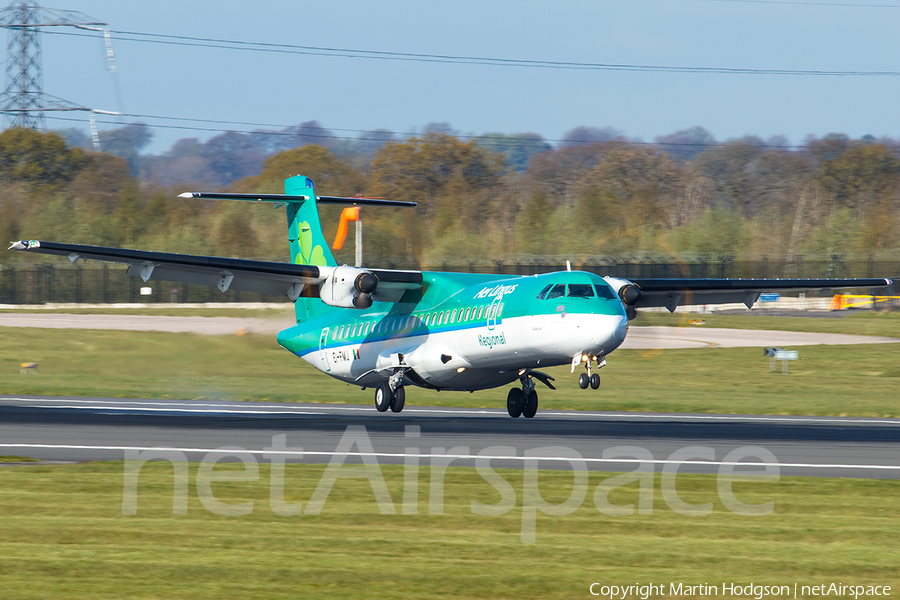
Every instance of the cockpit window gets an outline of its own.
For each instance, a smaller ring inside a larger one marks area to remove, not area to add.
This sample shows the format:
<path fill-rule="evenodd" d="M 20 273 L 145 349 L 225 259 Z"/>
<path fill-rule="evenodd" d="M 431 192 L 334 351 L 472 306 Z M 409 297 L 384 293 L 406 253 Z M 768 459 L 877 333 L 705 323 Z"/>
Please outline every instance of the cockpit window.
<path fill-rule="evenodd" d="M 565 296 L 565 284 L 556 284 L 546 293 L 545 299 L 552 299 L 561 297 Z"/>
<path fill-rule="evenodd" d="M 608 300 L 614 300 L 617 298 L 614 292 L 608 285 L 604 284 L 595 284 L 597 294 L 600 298 L 604 298 Z"/>
<path fill-rule="evenodd" d="M 594 292 L 590 284 L 568 284 L 568 297 L 577 298 L 594 298 Z"/>

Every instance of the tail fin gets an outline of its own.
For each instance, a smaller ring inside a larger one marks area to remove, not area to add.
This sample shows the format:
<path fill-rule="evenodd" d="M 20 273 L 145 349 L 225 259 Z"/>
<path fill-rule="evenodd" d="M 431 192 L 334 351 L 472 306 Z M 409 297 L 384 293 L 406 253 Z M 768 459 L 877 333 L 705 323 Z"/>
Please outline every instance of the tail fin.
<path fill-rule="evenodd" d="M 287 207 L 287 213 L 291 262 L 297 264 L 323 266 L 338 266 L 323 235 L 317 207 L 317 199 L 312 179 L 299 175 L 285 180 L 285 203 Z M 297 196 L 297 201 L 291 198 Z"/>
<path fill-rule="evenodd" d="M 383 200 L 376 198 L 316 196 L 313 179 L 300 175 L 285 179 L 285 194 L 204 193 L 200 192 L 188 192 L 178 195 L 183 198 L 194 198 L 275 202 L 285 204 L 287 210 L 290 257 L 293 264 L 321 266 L 338 266 L 323 235 L 318 210 L 318 204 L 394 206 L 416 206 L 415 202 Z M 319 300 L 317 286 L 308 287 L 295 302 L 296 317 L 299 322 L 331 309 Z"/>

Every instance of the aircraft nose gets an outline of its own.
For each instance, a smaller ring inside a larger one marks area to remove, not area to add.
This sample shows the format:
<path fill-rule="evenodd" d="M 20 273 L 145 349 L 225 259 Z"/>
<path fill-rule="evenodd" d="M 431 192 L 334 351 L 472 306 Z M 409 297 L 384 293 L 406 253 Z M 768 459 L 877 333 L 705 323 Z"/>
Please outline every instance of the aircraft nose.
<path fill-rule="evenodd" d="M 627 316 L 621 316 L 618 325 L 616 328 L 614 333 L 617 344 L 617 346 L 624 342 L 628 329 L 628 320 Z"/>

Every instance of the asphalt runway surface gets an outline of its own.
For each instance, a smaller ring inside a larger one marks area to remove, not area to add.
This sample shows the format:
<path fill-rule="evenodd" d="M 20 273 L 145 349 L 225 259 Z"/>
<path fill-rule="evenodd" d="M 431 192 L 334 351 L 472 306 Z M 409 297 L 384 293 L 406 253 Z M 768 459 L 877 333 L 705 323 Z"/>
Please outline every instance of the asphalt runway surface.
<path fill-rule="evenodd" d="M 579 459 L 592 471 L 625 471 L 644 470 L 713 473 L 729 467 L 742 474 L 762 474 L 774 464 L 779 475 L 900 479 L 900 419 L 540 411 L 535 419 L 511 419 L 504 410 L 407 406 L 402 413 L 377 413 L 373 406 L 299 404 L 272 404 L 237 402 L 0 396 L 0 455 L 26 456 L 54 461 L 120 460 L 151 449 L 167 449 L 167 456 L 195 461 L 228 447 L 226 461 L 251 456 L 264 463 L 267 449 L 276 448 L 273 437 L 284 433 L 285 444 L 277 450 L 291 462 L 325 463 L 335 459 L 358 464 L 364 456 L 381 464 L 401 464 L 413 453 L 423 466 L 451 463 L 455 466 L 475 466 L 477 457 L 488 458 L 492 467 L 572 469 L 570 459 Z"/>

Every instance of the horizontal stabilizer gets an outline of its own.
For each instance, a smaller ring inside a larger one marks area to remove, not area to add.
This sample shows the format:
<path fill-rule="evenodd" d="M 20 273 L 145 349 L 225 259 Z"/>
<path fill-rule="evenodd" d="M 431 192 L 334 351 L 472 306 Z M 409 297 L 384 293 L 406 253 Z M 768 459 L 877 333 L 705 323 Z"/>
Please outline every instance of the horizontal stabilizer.
<path fill-rule="evenodd" d="M 294 202 L 302 202 L 309 200 L 307 196 L 299 195 L 271 194 L 216 193 L 212 192 L 184 192 L 177 197 L 182 198 L 252 201 L 259 201 L 283 203 Z M 376 198 L 315 196 L 318 204 L 363 205 L 405 207 L 414 207 L 418 203 L 412 202 L 387 200 Z"/>

